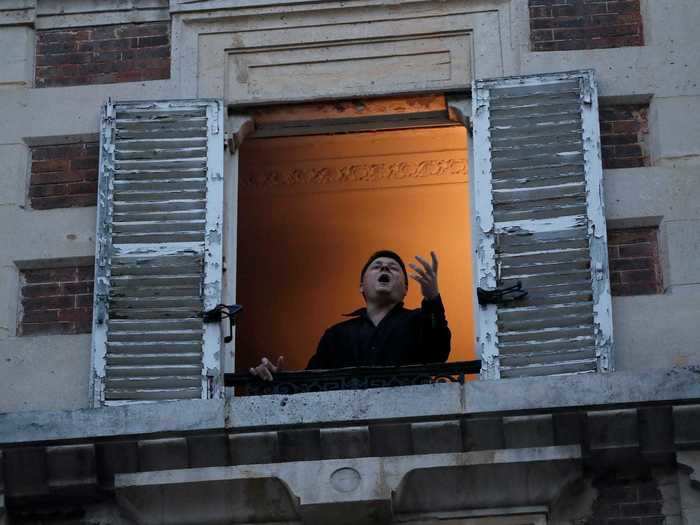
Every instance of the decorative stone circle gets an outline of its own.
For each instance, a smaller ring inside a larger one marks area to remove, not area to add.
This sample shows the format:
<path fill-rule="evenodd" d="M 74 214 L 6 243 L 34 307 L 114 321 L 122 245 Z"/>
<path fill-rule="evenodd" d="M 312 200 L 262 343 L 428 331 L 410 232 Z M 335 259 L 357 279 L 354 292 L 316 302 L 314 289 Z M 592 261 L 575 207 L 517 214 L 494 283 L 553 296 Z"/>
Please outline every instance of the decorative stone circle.
<path fill-rule="evenodd" d="M 361 480 L 361 475 L 356 469 L 348 467 L 344 467 L 336 470 L 330 475 L 330 484 L 337 492 L 348 493 L 357 489 Z"/>

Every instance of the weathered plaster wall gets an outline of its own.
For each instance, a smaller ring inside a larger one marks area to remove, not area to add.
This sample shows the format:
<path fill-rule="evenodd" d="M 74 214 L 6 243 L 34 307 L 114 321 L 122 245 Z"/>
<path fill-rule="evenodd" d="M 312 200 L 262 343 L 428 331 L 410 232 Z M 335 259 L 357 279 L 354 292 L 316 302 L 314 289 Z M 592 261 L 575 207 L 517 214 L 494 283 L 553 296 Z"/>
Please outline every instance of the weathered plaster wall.
<path fill-rule="evenodd" d="M 64 257 L 90 257 L 94 252 L 95 208 L 40 211 L 27 210 L 28 154 L 27 142 L 38 136 L 50 141 L 66 135 L 93 135 L 97 132 L 99 107 L 109 96 L 116 100 L 233 95 L 223 70 L 233 68 L 250 45 L 289 44 L 301 38 L 318 43 L 337 37 L 361 42 L 383 28 L 393 31 L 393 24 L 376 23 L 387 18 L 387 6 L 379 0 L 364 0 L 342 9 L 340 3 L 311 4 L 279 2 L 272 6 L 251 0 L 213 0 L 209 2 L 170 2 L 173 19 L 173 60 L 171 80 L 41 89 L 31 89 L 34 60 L 34 29 L 168 19 L 166 0 L 136 2 L 64 0 L 60 9 L 55 1 L 31 1 L 9 0 L 0 7 L 0 162 L 0 279 L 0 410 L 86 406 L 89 337 L 17 338 L 17 261 Z M 661 243 L 665 251 L 665 295 L 616 298 L 614 312 L 618 370 L 625 370 L 699 362 L 694 348 L 700 336 L 700 324 L 696 323 L 700 298 L 700 206 L 700 146 L 700 129 L 696 116 L 700 109 L 700 64 L 697 60 L 697 22 L 700 18 L 700 5 L 694 0 L 644 0 L 646 46 L 604 50 L 530 53 L 527 0 L 474 0 L 436 3 L 400 2 L 390 6 L 391 17 L 401 18 L 401 32 L 448 33 L 455 30 L 464 36 L 455 49 L 470 53 L 473 78 L 590 68 L 597 69 L 602 96 L 620 101 L 650 98 L 650 151 L 653 167 L 605 172 L 607 217 L 632 226 L 652 220 L 660 224 Z M 203 10 L 212 5 L 226 8 L 215 17 Z M 390 77 L 385 83 L 378 92 L 390 92 Z M 357 95 L 368 91 L 357 85 Z M 355 26 L 360 19 L 372 23 Z"/>

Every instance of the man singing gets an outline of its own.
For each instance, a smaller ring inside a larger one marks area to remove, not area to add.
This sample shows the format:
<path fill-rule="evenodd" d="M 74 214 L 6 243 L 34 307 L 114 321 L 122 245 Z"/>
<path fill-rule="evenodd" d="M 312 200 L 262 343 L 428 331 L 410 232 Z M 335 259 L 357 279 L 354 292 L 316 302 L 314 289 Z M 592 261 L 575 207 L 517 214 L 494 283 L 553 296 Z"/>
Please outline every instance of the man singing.
<path fill-rule="evenodd" d="M 392 251 L 384 250 L 372 254 L 362 269 L 360 276 L 360 291 L 367 306 L 346 315 L 349 319 L 328 328 L 320 340 L 317 350 L 308 363 L 307 369 L 325 369 L 355 366 L 384 366 L 444 362 L 449 355 L 451 338 L 438 288 L 438 260 L 435 253 L 431 252 L 432 264 L 421 257 L 416 257 L 418 264 L 409 264 L 414 273 L 410 276 L 420 284 L 423 297 L 421 308 L 413 310 L 405 309 L 403 301 L 407 293 L 408 277 L 405 266 L 399 255 Z M 266 380 L 271 380 L 282 364 L 283 356 L 274 364 L 264 357 L 258 366 L 249 370 L 252 374 Z"/>

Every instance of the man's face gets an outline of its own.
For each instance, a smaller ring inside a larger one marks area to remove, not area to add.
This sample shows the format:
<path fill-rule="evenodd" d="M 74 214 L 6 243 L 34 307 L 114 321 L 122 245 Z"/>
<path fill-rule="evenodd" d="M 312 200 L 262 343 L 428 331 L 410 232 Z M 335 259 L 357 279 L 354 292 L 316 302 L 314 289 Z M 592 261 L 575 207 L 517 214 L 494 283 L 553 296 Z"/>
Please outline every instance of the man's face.
<path fill-rule="evenodd" d="M 391 258 L 385 257 L 380 257 L 372 261 L 368 267 L 363 277 L 360 289 L 366 301 L 397 302 L 403 300 L 406 294 L 407 288 L 403 272 L 398 262 Z"/>

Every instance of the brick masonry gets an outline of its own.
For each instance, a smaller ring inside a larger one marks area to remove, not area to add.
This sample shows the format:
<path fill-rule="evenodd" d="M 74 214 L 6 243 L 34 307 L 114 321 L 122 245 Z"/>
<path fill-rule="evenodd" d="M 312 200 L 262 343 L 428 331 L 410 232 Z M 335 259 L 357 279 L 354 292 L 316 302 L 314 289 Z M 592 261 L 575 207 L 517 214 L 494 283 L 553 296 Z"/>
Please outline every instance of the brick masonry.
<path fill-rule="evenodd" d="M 35 78 L 35 87 L 53 87 L 166 79 L 170 78 L 170 22 L 160 22 L 123 24 L 62 29 L 37 30 Z"/>
<path fill-rule="evenodd" d="M 663 292 L 663 285 L 658 243 L 658 227 L 645 227 L 643 228 L 617 229 L 608 230 L 608 246 L 612 293 L 617 296 L 632 295 L 658 294 Z"/>
<path fill-rule="evenodd" d="M 628 479 L 618 476 L 612 475 L 598 481 L 594 484 L 598 492 L 598 497 L 593 506 L 593 515 L 586 525 L 663 525 L 667 522 L 663 513 L 663 497 L 657 483 L 653 478 L 643 479 Z"/>
<path fill-rule="evenodd" d="M 529 0 L 530 30 L 530 43 L 532 51 L 562 51 L 607 48 L 644 45 L 643 26 L 640 4 L 640 0 Z"/>
<path fill-rule="evenodd" d="M 99 155 L 99 147 L 97 142 L 85 142 L 74 144 L 65 144 L 31 147 L 31 172 L 29 194 L 30 204 L 33 209 L 45 209 L 90 206 L 96 206 L 96 201 Z"/>
<path fill-rule="evenodd" d="M 21 284 L 21 301 L 22 309 L 19 327 L 19 335 L 63 334 L 72 334 L 91 333 L 92 315 L 94 269 L 92 265 L 75 265 L 73 266 L 22 270 L 20 274 Z"/>
<path fill-rule="evenodd" d="M 600 110 L 600 121 L 603 167 L 607 169 L 643 167 L 650 165 L 647 147 L 647 140 L 649 131 L 648 120 L 649 104 L 619 104 L 602 106 Z"/>

